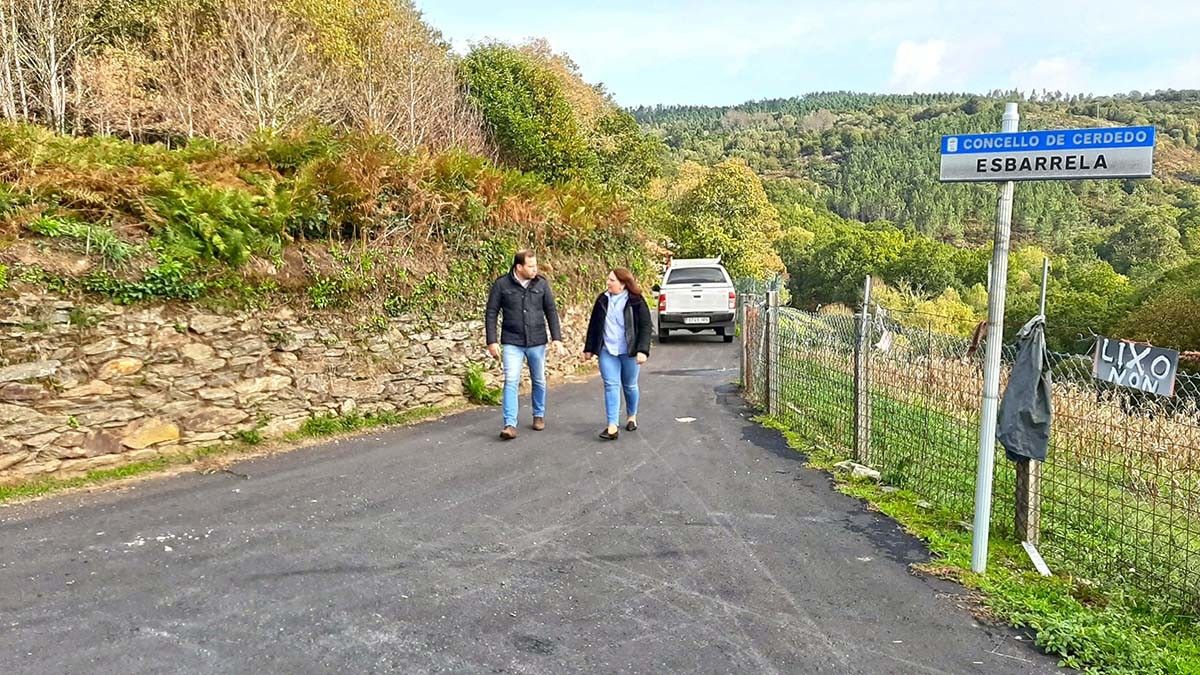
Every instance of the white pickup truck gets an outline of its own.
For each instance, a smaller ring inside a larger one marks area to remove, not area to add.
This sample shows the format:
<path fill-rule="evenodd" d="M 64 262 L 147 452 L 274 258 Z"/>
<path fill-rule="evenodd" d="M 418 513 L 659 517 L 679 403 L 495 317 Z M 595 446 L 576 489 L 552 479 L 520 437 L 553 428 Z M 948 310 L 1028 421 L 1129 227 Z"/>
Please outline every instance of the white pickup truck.
<path fill-rule="evenodd" d="M 733 282 L 718 258 L 707 259 L 673 259 L 665 273 L 662 285 L 655 285 L 652 289 L 658 296 L 657 329 L 660 343 L 669 341 L 672 331 L 686 330 L 693 333 L 711 328 L 727 342 L 733 342 L 736 293 Z"/>

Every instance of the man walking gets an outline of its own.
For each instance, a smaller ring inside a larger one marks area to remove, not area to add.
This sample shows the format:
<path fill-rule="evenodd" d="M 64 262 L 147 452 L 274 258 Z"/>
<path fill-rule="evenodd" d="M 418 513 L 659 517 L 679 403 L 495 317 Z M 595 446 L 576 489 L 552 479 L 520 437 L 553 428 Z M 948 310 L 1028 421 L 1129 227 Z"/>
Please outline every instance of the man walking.
<path fill-rule="evenodd" d="M 540 431 L 545 428 L 546 386 L 545 374 L 547 330 L 558 351 L 563 351 L 559 317 L 549 281 L 539 274 L 535 255 L 530 250 L 520 250 L 515 255 L 511 271 L 494 282 L 489 293 L 485 317 L 487 349 L 493 358 L 502 358 L 504 374 L 503 403 L 504 427 L 499 436 L 506 441 L 517 437 L 518 409 L 518 391 L 523 363 L 528 362 L 532 386 L 533 430 Z M 500 337 L 497 341 L 497 322 L 499 316 L 501 323 Z"/>

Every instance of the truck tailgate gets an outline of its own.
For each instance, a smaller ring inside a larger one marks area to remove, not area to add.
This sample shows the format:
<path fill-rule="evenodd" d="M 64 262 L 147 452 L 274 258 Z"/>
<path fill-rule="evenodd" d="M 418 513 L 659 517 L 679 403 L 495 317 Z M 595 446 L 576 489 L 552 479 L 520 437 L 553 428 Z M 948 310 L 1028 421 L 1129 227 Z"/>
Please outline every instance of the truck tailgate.
<path fill-rule="evenodd" d="M 700 284 L 690 287 L 670 287 L 663 289 L 667 296 L 666 308 L 669 313 L 684 312 L 722 312 L 729 311 L 729 290 L 727 286 L 710 286 Z"/>

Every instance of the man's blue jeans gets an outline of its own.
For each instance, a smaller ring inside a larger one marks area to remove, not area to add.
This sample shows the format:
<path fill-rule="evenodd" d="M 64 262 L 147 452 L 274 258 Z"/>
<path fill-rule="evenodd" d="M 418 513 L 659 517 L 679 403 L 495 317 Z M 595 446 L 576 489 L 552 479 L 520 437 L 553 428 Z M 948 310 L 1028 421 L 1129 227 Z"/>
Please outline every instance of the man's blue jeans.
<path fill-rule="evenodd" d="M 523 365 L 528 361 L 532 385 L 532 405 L 534 417 L 545 417 L 546 391 L 545 366 L 546 360 L 546 345 L 531 347 L 524 347 L 502 344 L 502 360 L 504 372 L 503 407 L 504 425 L 516 427 L 518 423 L 518 393 Z"/>
<path fill-rule="evenodd" d="M 617 427 L 620 410 L 620 397 L 623 389 L 627 416 L 636 416 L 638 407 L 639 395 L 638 379 L 640 367 L 635 358 L 627 355 L 615 356 L 609 353 L 607 349 L 602 348 L 599 355 L 599 365 L 604 387 L 606 416 L 608 425 Z"/>

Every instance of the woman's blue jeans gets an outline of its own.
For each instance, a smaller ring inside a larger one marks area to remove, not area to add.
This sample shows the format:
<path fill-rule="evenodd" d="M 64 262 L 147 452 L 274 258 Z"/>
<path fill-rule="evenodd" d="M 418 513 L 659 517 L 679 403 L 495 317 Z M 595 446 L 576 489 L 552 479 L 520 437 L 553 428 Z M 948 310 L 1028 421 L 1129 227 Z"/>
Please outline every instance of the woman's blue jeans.
<path fill-rule="evenodd" d="M 638 380 L 640 367 L 634 356 L 614 356 L 605 349 L 601 349 L 599 356 L 599 365 L 604 387 L 607 422 L 609 426 L 617 426 L 620 410 L 620 397 L 623 389 L 627 416 L 633 416 L 637 414 L 639 395 Z"/>

